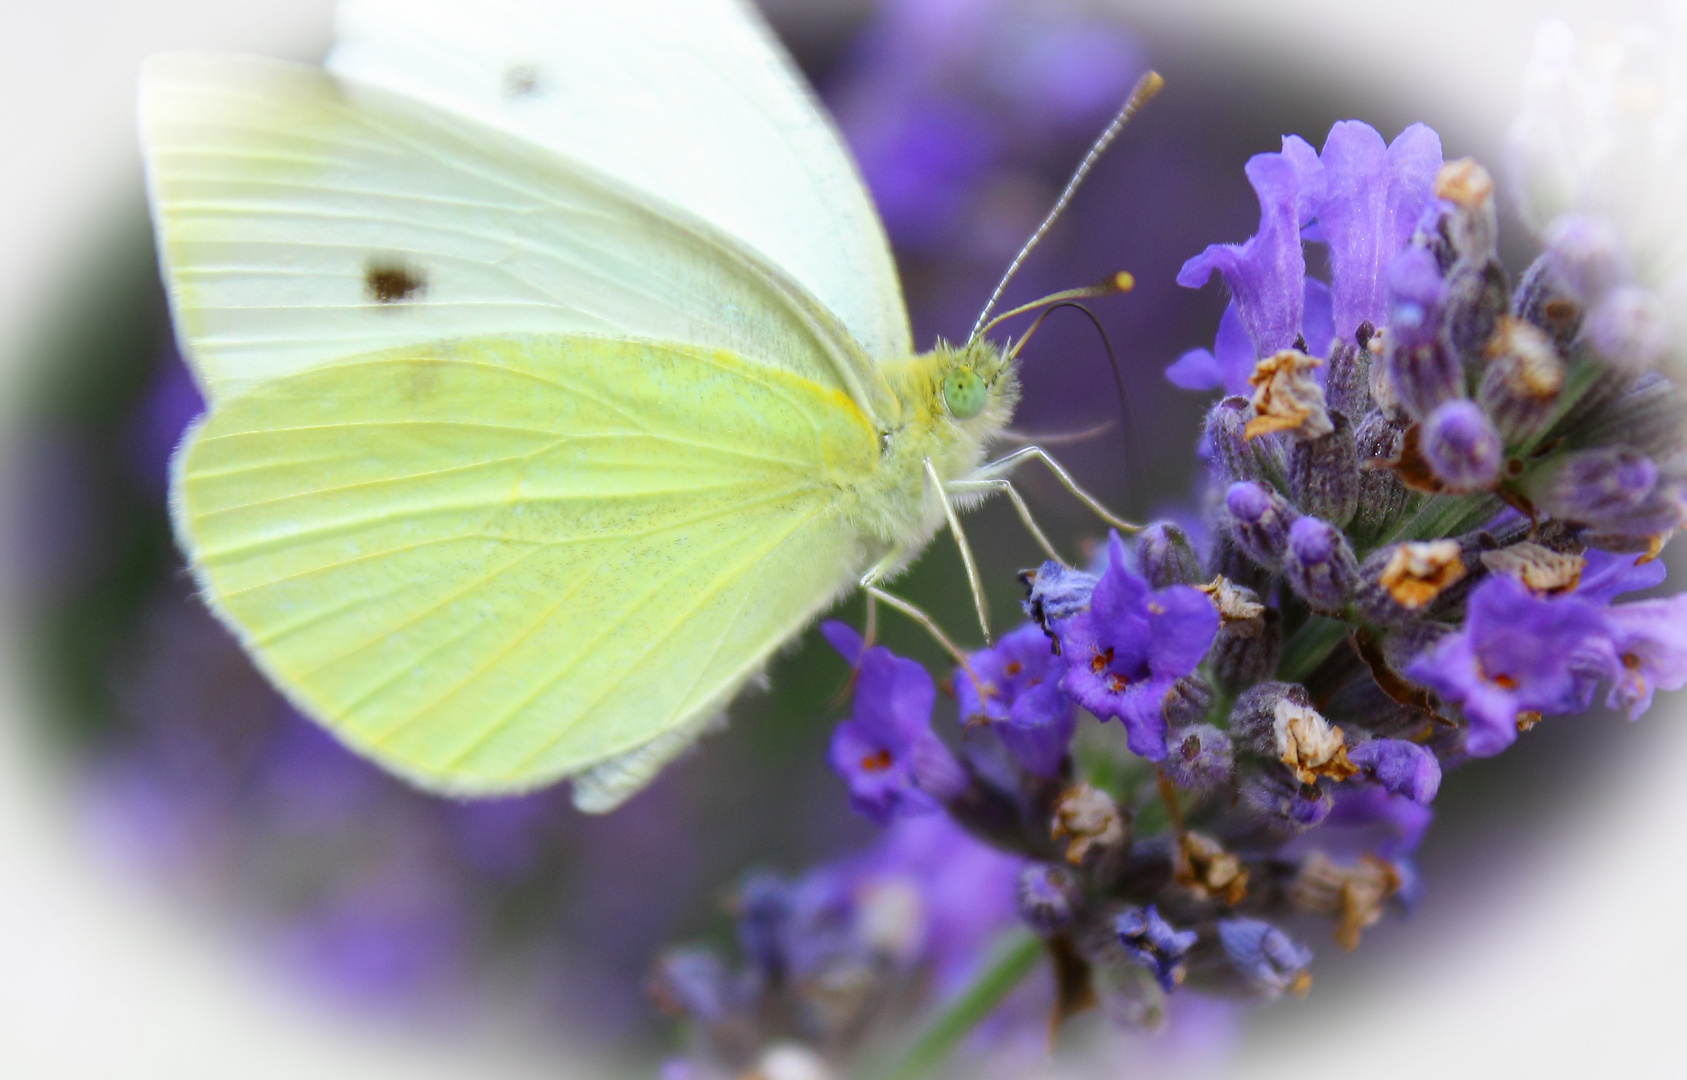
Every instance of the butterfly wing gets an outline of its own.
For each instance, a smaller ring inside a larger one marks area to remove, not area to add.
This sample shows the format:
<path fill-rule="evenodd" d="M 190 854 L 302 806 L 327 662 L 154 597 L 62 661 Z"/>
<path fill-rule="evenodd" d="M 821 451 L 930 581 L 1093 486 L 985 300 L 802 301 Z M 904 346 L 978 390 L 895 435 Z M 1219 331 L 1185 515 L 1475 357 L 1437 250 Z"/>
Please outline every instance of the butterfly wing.
<path fill-rule="evenodd" d="M 345 0 L 337 12 L 337 44 L 328 60 L 329 69 L 350 79 L 386 87 L 556 150 L 708 221 L 782 267 L 835 314 L 874 360 L 909 356 L 911 340 L 898 277 L 877 213 L 843 144 L 757 12 L 741 0 L 480 0 Z"/>
<path fill-rule="evenodd" d="M 376 87 L 341 81 L 317 69 L 252 58 L 179 53 L 151 60 L 143 76 L 141 120 L 154 218 L 179 336 L 212 405 L 271 379 L 386 348 L 448 339 L 517 333 L 568 333 L 673 341 L 723 350 L 845 392 L 870 413 L 883 406 L 883 387 L 846 329 L 789 276 L 710 225 L 527 140 Z"/>
<path fill-rule="evenodd" d="M 516 336 L 398 349 L 276 378 L 213 409 L 176 460 L 174 517 L 207 598 L 278 685 L 355 749 L 431 790 L 469 794 L 515 791 L 600 767 L 581 795 L 589 809 L 608 809 L 682 747 L 779 646 L 847 588 L 867 557 L 836 493 L 875 465 L 875 431 L 845 394 L 717 350 L 577 337 Z"/>

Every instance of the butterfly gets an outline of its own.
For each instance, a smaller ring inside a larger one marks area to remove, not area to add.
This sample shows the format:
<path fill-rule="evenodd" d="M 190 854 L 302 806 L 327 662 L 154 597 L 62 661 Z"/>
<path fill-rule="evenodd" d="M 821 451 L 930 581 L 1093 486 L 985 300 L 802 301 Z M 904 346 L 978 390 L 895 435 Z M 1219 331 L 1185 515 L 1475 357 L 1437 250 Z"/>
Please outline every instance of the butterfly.
<path fill-rule="evenodd" d="M 151 208 L 178 339 L 209 405 L 172 459 L 173 525 L 204 600 L 287 697 L 355 751 L 427 790 L 466 796 L 517 792 L 569 777 L 583 810 L 614 808 L 701 734 L 777 649 L 846 593 L 909 563 L 966 500 L 1003 488 L 1009 464 L 985 465 L 985 448 L 1008 424 L 1019 392 L 1014 359 L 976 333 L 964 344 L 916 354 L 887 238 L 848 152 L 758 15 L 738 0 L 344 0 L 324 68 L 213 53 L 155 56 L 142 73 L 141 124 Z"/>

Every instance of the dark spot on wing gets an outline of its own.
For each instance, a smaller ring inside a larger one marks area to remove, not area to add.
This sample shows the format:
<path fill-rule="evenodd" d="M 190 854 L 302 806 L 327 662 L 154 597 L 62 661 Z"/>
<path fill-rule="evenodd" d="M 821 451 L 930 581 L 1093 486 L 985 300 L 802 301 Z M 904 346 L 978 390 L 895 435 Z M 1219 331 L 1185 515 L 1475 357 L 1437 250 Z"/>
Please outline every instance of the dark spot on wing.
<path fill-rule="evenodd" d="M 366 265 L 364 274 L 365 292 L 368 299 L 378 304 L 389 305 L 419 300 L 426 290 L 426 276 L 421 270 L 391 261 L 371 261 Z"/>
<path fill-rule="evenodd" d="M 543 87 L 538 66 L 531 64 L 518 64 L 509 68 L 503 76 L 502 93 L 507 100 L 516 100 L 536 96 Z"/>

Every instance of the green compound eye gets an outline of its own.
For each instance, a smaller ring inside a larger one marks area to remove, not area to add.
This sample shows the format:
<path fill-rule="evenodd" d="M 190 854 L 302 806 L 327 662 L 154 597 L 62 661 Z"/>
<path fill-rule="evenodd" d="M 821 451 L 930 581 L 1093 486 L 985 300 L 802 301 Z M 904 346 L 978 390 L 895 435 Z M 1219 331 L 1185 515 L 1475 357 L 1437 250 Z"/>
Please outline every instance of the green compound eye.
<path fill-rule="evenodd" d="M 943 396 L 945 405 L 952 416 L 959 420 L 967 420 L 977 416 L 985 407 L 988 397 L 988 390 L 983 380 L 970 368 L 960 368 L 947 373 L 943 382 Z"/>

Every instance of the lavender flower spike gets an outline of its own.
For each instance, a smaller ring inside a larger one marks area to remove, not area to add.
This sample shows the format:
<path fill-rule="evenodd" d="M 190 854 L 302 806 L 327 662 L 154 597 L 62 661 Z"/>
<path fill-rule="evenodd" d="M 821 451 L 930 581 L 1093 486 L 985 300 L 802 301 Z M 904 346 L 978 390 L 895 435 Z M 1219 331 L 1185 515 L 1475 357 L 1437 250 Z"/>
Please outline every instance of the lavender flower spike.
<path fill-rule="evenodd" d="M 1152 592 L 1145 581 L 1127 568 L 1125 548 L 1115 532 L 1109 539 L 1109 564 L 1093 592 L 1088 610 L 1051 625 L 1068 667 L 1059 685 L 1099 718 L 1119 718 L 1127 729 L 1130 751 L 1152 761 L 1161 761 L 1166 753 L 1166 698 L 1179 680 L 1195 671 L 1215 637 L 1220 619 L 1211 599 L 1195 588 L 1177 585 Z"/>

